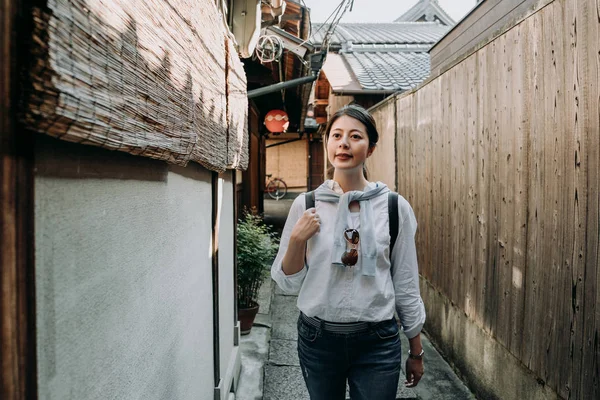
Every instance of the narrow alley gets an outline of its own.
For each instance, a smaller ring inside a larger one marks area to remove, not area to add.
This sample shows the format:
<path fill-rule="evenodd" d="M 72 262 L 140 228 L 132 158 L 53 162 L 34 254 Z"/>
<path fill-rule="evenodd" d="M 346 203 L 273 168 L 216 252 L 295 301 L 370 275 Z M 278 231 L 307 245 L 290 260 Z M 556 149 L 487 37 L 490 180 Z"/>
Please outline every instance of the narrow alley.
<path fill-rule="evenodd" d="M 396 398 L 427 400 L 600 400 L 600 0 L 5 0 L 0 3 L 2 67 L 0 85 L 0 321 L 0 400 L 309 400 L 297 353 L 298 329 L 311 393 L 327 398 L 343 398 L 345 372 L 368 400 L 393 399 L 398 362 L 418 385 L 407 390 L 402 371 Z M 314 191 L 315 210 L 293 209 L 294 231 L 281 245 L 277 241 L 295 196 Z M 392 313 L 400 314 L 409 342 L 401 331 L 401 354 Z M 307 316 L 298 325 L 299 305 Z"/>
<path fill-rule="evenodd" d="M 299 366 L 296 347 L 298 310 L 296 306 L 297 296 L 285 295 L 268 276 L 262 286 L 259 300 L 260 310 L 250 334 L 241 338 L 242 366 L 237 398 L 241 400 L 309 400 L 308 395 Z M 396 399 L 408 399 L 466 400 L 475 398 L 425 335 L 422 339 L 426 357 L 425 367 L 426 373 L 417 387 L 413 389 L 404 387 L 403 382 L 404 377 L 401 375 Z M 265 221 L 280 231 L 294 198 L 290 197 L 279 201 L 265 199 Z M 408 341 L 401 332 L 402 349 L 408 349 Z"/>

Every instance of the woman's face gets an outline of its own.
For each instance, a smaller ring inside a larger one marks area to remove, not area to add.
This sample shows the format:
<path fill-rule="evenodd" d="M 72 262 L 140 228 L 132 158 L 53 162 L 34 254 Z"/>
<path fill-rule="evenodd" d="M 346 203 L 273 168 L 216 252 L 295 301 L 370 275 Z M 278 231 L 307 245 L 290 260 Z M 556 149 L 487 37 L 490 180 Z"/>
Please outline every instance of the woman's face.
<path fill-rule="evenodd" d="M 362 174 L 362 168 L 365 161 L 371 154 L 374 148 L 369 148 L 369 140 L 366 127 L 359 121 L 349 116 L 345 115 L 338 118 L 333 124 L 329 133 L 327 144 L 327 153 L 330 163 L 338 170 L 344 170 L 349 172 L 354 169 L 358 169 Z"/>

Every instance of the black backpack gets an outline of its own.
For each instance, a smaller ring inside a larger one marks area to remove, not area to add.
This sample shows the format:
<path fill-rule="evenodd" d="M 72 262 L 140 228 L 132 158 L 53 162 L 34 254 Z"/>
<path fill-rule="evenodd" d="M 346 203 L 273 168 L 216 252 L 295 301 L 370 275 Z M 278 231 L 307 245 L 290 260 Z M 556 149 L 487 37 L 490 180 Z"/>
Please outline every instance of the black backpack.
<path fill-rule="evenodd" d="M 391 255 L 394 245 L 398 235 L 399 225 L 398 202 L 398 193 L 390 191 L 388 194 L 388 203 L 389 223 L 390 245 L 390 249 L 389 254 Z M 313 190 L 309 192 L 305 193 L 305 210 L 306 210 L 315 206 L 315 195 Z"/>

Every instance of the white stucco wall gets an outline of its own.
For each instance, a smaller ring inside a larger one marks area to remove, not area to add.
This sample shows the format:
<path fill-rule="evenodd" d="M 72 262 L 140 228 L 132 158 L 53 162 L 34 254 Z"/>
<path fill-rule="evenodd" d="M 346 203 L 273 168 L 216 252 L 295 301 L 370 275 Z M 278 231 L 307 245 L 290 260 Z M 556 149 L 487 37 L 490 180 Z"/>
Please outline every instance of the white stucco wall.
<path fill-rule="evenodd" d="M 39 137 L 36 144 L 35 212 L 37 342 L 39 399 L 213 399 L 213 378 L 211 244 L 211 173 L 194 163 L 185 168 L 170 167 L 165 163 Z M 231 307 L 222 295 L 223 319 L 233 320 Z M 221 263 L 232 262 L 223 249 Z M 220 331 L 231 338 L 232 326 Z M 224 358 L 230 350 L 224 348 L 221 353 Z M 230 246 L 227 240 L 221 240 L 222 246 Z M 223 224 L 230 217 L 222 214 Z M 223 279 L 233 279 L 223 272 Z"/>
<path fill-rule="evenodd" d="M 222 399 L 226 399 L 233 380 L 239 375 L 240 361 L 239 346 L 234 346 L 234 312 L 235 300 L 233 294 L 234 286 L 234 194 L 232 172 L 224 172 L 219 178 L 219 268 L 219 313 L 220 325 L 219 329 L 220 343 L 220 369 L 222 381 Z"/>

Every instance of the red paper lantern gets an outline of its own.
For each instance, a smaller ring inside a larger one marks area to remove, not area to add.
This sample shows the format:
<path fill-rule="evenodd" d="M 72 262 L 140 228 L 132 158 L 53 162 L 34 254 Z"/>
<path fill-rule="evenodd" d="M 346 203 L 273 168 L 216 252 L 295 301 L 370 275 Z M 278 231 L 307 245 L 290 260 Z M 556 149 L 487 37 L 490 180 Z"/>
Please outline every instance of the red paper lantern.
<path fill-rule="evenodd" d="M 281 110 L 271 110 L 266 114 L 264 123 L 267 129 L 272 133 L 279 133 L 286 132 L 289 125 L 289 120 L 288 116 L 286 112 Z"/>

